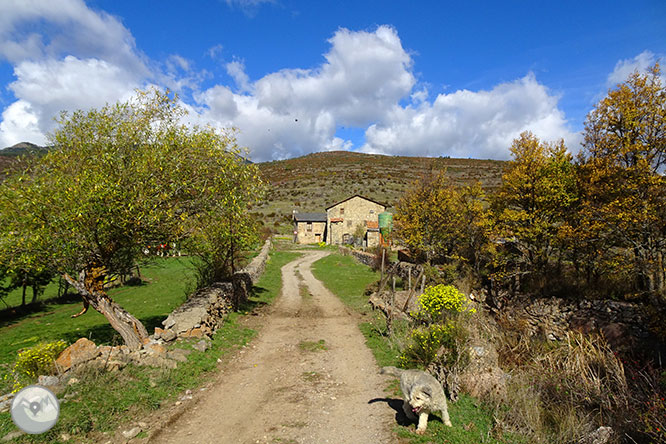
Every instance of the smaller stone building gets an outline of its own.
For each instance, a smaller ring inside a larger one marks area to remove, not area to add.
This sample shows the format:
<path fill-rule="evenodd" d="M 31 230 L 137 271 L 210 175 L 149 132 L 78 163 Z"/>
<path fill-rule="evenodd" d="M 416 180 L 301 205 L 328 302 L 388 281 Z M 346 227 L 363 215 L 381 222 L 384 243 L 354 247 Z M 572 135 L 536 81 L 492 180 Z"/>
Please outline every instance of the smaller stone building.
<path fill-rule="evenodd" d="M 304 244 L 318 243 L 326 240 L 327 216 L 326 213 L 301 213 L 295 212 L 293 214 L 294 230 L 294 243 Z"/>
<path fill-rule="evenodd" d="M 352 240 L 363 239 L 363 246 L 372 247 L 379 245 L 378 214 L 385 211 L 385 205 L 359 195 L 354 195 L 327 208 L 327 233 L 326 242 L 329 244 L 341 244 L 348 243 Z"/>

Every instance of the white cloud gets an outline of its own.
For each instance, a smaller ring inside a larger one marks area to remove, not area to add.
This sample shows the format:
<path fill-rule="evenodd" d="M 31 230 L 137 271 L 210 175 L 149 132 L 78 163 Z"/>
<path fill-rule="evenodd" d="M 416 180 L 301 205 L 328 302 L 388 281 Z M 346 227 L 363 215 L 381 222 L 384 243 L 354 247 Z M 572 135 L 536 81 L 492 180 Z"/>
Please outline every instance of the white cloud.
<path fill-rule="evenodd" d="M 216 121 L 221 126 L 232 124 L 240 129 L 239 142 L 251 148 L 253 159 L 258 160 L 287 157 L 315 151 L 337 149 L 351 149 L 352 143 L 334 135 L 339 125 L 362 127 L 387 117 L 387 112 L 412 90 L 416 80 L 410 69 L 413 61 L 403 48 L 396 31 L 388 26 L 382 26 L 373 31 L 352 32 L 346 29 L 339 29 L 330 40 L 331 49 L 325 56 L 326 61 L 316 69 L 285 69 L 265 76 L 252 84 L 245 73 L 243 63 L 237 60 L 226 65 L 228 72 L 235 80 L 240 92 L 234 95 L 227 87 L 216 86 L 195 97 L 203 107 L 201 119 Z"/>
<path fill-rule="evenodd" d="M 38 126 L 39 118 L 31 107 L 29 103 L 23 100 L 18 100 L 5 109 L 2 115 L 2 120 L 0 123 L 0 148 L 11 146 L 22 141 L 30 141 L 37 144 L 45 144 L 46 140 L 43 133 Z"/>
<path fill-rule="evenodd" d="M 637 71 L 642 73 L 647 71 L 648 68 L 652 66 L 658 61 L 658 57 L 648 49 L 630 59 L 624 59 L 617 62 L 613 71 L 609 75 L 607 79 L 607 87 L 614 87 L 618 84 L 624 82 L 633 72 Z M 666 84 L 666 73 L 662 72 L 662 83 Z"/>
<path fill-rule="evenodd" d="M 577 144 L 577 136 L 567 130 L 564 114 L 557 107 L 558 98 L 550 94 L 546 87 L 538 83 L 533 74 L 529 74 L 523 78 L 513 82 L 501 84 L 489 91 L 477 91 L 462 90 L 447 94 L 439 94 L 433 103 L 423 102 L 416 106 L 394 106 L 388 119 L 370 126 L 366 132 L 366 144 L 360 149 L 365 152 L 399 155 L 412 155 L 466 157 L 505 159 L 509 157 L 509 149 L 512 140 L 525 130 L 530 130 L 545 140 L 567 139 L 570 146 Z"/>
<path fill-rule="evenodd" d="M 0 58 L 4 58 L 14 64 L 27 59 L 36 60 L 47 58 L 59 58 L 65 55 L 76 55 L 82 58 L 98 58 L 144 75 L 149 73 L 141 55 L 136 51 L 135 42 L 130 32 L 114 17 L 104 12 L 97 12 L 88 8 L 82 0 L 63 0 L 55 1 L 33 0 L 6 0 L 0 3 Z"/>
<path fill-rule="evenodd" d="M 3 121 L 0 127 L 0 146 L 6 146 L 23 141 L 39 143 L 44 140 L 44 135 L 52 130 L 56 124 L 53 119 L 62 110 L 87 109 L 129 98 L 135 89 L 140 86 L 139 80 L 122 68 L 98 59 L 79 59 L 73 56 L 68 56 L 61 60 L 47 60 L 38 62 L 24 61 L 15 66 L 14 73 L 18 79 L 8 86 L 18 99 L 3 114 Z M 26 125 L 9 124 L 5 125 L 5 118 L 16 116 L 18 110 L 31 116 Z M 36 137 L 36 130 L 41 131 L 41 137 Z"/>
<path fill-rule="evenodd" d="M 558 98 L 530 74 L 522 79 L 499 85 L 488 91 L 456 91 L 431 98 L 427 85 L 417 83 L 411 56 L 403 47 L 397 31 L 389 26 L 380 26 L 372 31 L 337 30 L 329 40 L 330 47 L 321 66 L 310 69 L 285 68 L 252 81 L 246 73 L 243 59 L 234 59 L 224 65 L 236 86 L 218 84 L 202 91 L 198 89 L 207 72 L 196 70 L 194 62 L 174 53 L 162 61 L 148 61 L 136 47 L 132 35 L 117 19 L 103 12 L 92 11 L 80 0 L 64 0 L 60 2 L 12 0 L 0 3 L 0 56 L 13 64 L 16 80 L 8 86 L 17 100 L 3 110 L 0 126 L 0 147 L 22 141 L 43 143 L 45 134 L 54 128 L 53 118 L 61 110 L 85 109 L 128 98 L 134 89 L 152 83 L 179 91 L 187 88 L 192 91 L 192 102 L 184 104 L 192 111 L 188 119 L 195 123 L 209 123 L 218 127 L 237 127 L 239 144 L 249 147 L 254 161 L 291 157 L 316 151 L 354 149 L 352 141 L 341 138 L 336 132 L 341 126 L 365 130 L 366 143 L 359 150 L 392 154 L 506 158 L 512 139 L 526 128 L 549 140 L 559 138 L 576 139 L 567 130 L 564 116 L 557 106 Z M 257 7 L 263 1 L 235 2 L 230 0 L 230 4 L 241 7 Z M 210 57 L 217 57 L 222 49 L 219 44 L 209 51 Z"/>
<path fill-rule="evenodd" d="M 243 60 L 235 60 L 226 64 L 226 70 L 229 76 L 233 78 L 239 91 L 242 92 L 248 92 L 251 90 L 251 86 L 250 81 L 248 76 L 245 72 L 245 68 Z"/>
<path fill-rule="evenodd" d="M 16 100 L 3 111 L 0 127 L 0 148 L 22 141 L 41 143 L 45 142 L 45 134 L 52 130 L 55 124 L 53 119 L 62 110 L 85 109 L 128 98 L 135 88 L 143 86 L 152 77 L 142 55 L 136 49 L 132 35 L 117 19 L 105 13 L 91 11 L 81 0 L 65 0 L 56 2 L 29 0 L 9 0 L 0 3 L 0 60 L 4 58 L 13 65 L 16 80 L 7 86 L 14 94 Z M 171 61 L 182 66 L 176 57 Z"/>

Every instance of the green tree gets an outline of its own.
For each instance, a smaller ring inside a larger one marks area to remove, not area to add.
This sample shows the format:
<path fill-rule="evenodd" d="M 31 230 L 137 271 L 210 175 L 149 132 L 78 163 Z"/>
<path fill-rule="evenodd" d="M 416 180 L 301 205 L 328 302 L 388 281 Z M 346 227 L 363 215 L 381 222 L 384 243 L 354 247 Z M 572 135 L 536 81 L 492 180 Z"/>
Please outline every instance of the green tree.
<path fill-rule="evenodd" d="M 496 214 L 495 238 L 505 245 L 503 261 L 510 269 L 505 271 L 514 273 L 542 275 L 553 263 L 561 263 L 566 248 L 562 234 L 570 213 L 575 206 L 578 196 L 575 167 L 563 141 L 553 144 L 544 143 L 530 132 L 524 132 L 513 143 L 511 149 L 513 157 L 503 177 L 502 184 L 495 197 L 494 206 Z"/>
<path fill-rule="evenodd" d="M 607 274 L 619 276 L 632 282 L 640 294 L 659 295 L 663 298 L 666 294 L 666 275 L 664 269 L 664 256 L 666 248 L 666 182 L 663 174 L 666 163 L 666 89 L 661 82 L 659 65 L 655 65 L 645 74 L 634 72 L 599 102 L 588 116 L 585 127 L 584 149 L 579 158 L 581 165 L 581 182 L 584 193 L 580 225 L 588 233 L 583 238 L 587 254 L 586 259 Z"/>
<path fill-rule="evenodd" d="M 139 92 L 132 100 L 101 108 L 61 115 L 58 128 L 50 138 L 54 149 L 23 172 L 8 179 L 0 187 L 0 264 L 30 262 L 56 271 L 79 292 L 84 302 L 84 310 L 91 306 L 105 316 L 130 348 L 139 348 L 148 335 L 142 323 L 113 301 L 104 290 L 104 282 L 112 275 L 125 273 L 143 253 L 145 246 L 190 240 L 192 245 L 201 245 L 211 227 L 239 239 L 252 233 L 220 228 L 219 220 L 241 220 L 247 216 L 247 206 L 261 197 L 263 187 L 255 166 L 244 161 L 232 133 L 221 132 L 209 127 L 189 127 L 181 123 L 185 113 L 175 98 L 159 91 Z"/>
<path fill-rule="evenodd" d="M 398 203 L 395 217 L 396 235 L 411 251 L 426 262 L 439 261 L 466 261 L 478 272 L 482 260 L 481 253 L 486 243 L 489 224 L 484 202 L 485 196 L 479 184 L 460 188 L 451 183 L 444 171 L 437 175 L 424 178 L 415 183 L 413 187 L 404 194 Z"/>

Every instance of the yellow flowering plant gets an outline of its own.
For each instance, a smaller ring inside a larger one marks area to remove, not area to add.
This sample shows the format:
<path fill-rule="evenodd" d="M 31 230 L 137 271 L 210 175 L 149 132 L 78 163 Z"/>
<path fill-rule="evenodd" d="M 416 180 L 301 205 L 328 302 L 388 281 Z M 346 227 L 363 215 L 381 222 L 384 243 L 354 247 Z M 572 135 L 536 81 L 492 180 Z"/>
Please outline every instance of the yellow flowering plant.
<path fill-rule="evenodd" d="M 66 342 L 62 340 L 52 342 L 39 344 L 26 350 L 20 352 L 10 374 L 4 378 L 14 378 L 13 393 L 17 392 L 24 387 L 37 381 L 39 375 L 45 375 L 54 374 L 56 370 L 55 365 L 55 360 L 67 346 Z"/>
<path fill-rule="evenodd" d="M 440 284 L 438 285 L 426 287 L 424 293 L 418 297 L 419 305 L 419 310 L 415 313 L 411 314 L 418 319 L 432 322 L 463 313 L 474 313 L 477 311 L 471 305 L 467 297 L 454 286 Z"/>
<path fill-rule="evenodd" d="M 424 368 L 436 360 L 441 360 L 445 365 L 453 364 L 457 359 L 459 354 L 458 345 L 465 339 L 465 331 L 459 326 L 457 322 L 452 320 L 444 324 L 433 324 L 429 326 L 415 329 L 411 332 L 408 345 L 402 352 L 399 358 L 399 362 L 400 366 L 406 368 L 419 367 Z"/>

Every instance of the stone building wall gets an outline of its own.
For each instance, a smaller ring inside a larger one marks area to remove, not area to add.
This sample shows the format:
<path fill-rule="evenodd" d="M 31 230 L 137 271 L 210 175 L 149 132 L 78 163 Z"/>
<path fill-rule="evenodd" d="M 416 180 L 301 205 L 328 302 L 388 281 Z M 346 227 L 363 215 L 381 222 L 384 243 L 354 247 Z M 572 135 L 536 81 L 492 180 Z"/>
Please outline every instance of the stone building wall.
<path fill-rule="evenodd" d="M 328 244 L 342 244 L 346 235 L 353 235 L 359 225 L 366 231 L 366 221 L 378 221 L 378 214 L 385 210 L 385 206 L 371 201 L 360 196 L 354 196 L 327 209 L 328 229 Z"/>
<path fill-rule="evenodd" d="M 325 241 L 326 222 L 296 222 L 296 242 L 300 244 L 310 244 Z"/>

